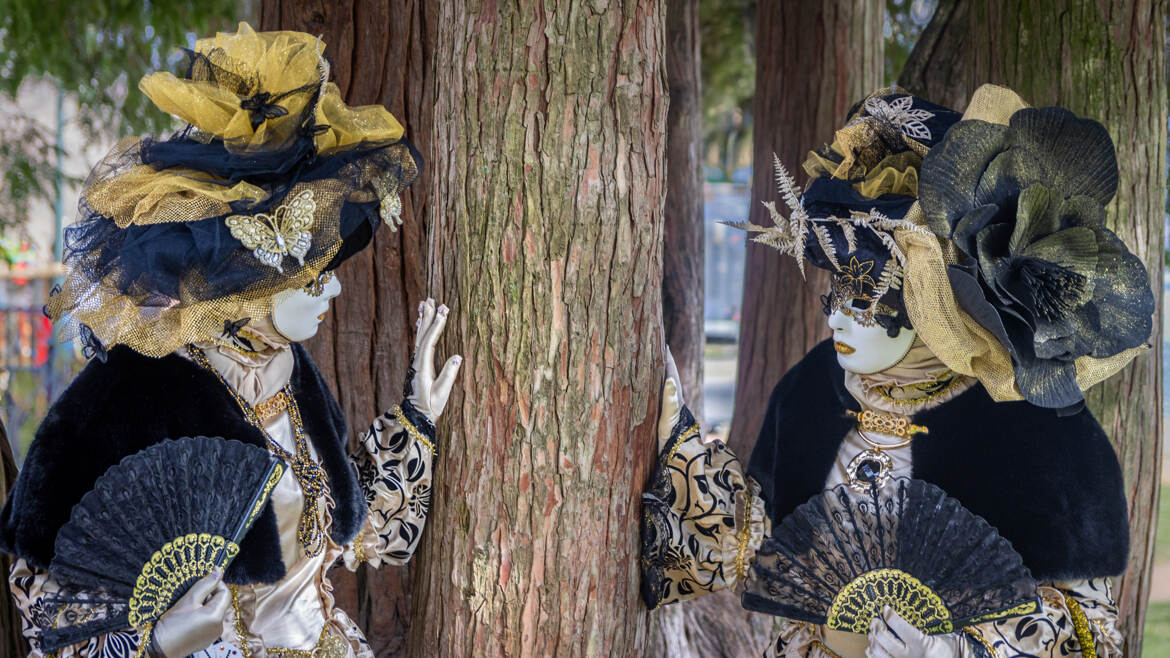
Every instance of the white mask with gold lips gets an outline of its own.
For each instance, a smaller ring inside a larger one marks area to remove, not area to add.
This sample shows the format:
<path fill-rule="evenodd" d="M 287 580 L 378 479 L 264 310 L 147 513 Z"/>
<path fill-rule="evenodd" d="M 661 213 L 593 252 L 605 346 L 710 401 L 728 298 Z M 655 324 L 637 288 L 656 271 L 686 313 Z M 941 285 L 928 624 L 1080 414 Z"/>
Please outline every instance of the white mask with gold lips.
<path fill-rule="evenodd" d="M 299 342 L 309 339 L 317 333 L 319 326 L 330 306 L 331 300 L 341 293 L 341 282 L 330 271 L 324 273 L 315 281 L 304 287 L 284 290 L 274 295 L 271 319 L 273 326 L 280 335 L 291 342 Z"/>
<path fill-rule="evenodd" d="M 889 369 L 903 360 L 913 344 L 916 336 L 916 330 L 901 327 L 897 335 L 891 338 L 884 326 L 875 322 L 861 322 L 852 310 L 854 299 L 847 299 L 840 305 L 830 306 L 828 324 L 832 331 L 838 362 L 844 370 L 864 375 L 877 373 Z M 867 301 L 858 305 L 868 305 Z"/>

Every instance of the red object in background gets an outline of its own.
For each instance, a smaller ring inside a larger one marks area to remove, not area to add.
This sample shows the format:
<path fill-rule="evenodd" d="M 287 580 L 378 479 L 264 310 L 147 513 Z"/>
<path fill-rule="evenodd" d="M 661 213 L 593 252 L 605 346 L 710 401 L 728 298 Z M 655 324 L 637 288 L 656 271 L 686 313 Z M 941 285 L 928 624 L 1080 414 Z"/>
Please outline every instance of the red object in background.
<path fill-rule="evenodd" d="M 36 328 L 35 337 L 35 350 L 34 365 L 38 367 L 43 366 L 48 362 L 49 354 L 49 345 L 52 338 L 52 322 L 41 314 L 35 324 Z"/>

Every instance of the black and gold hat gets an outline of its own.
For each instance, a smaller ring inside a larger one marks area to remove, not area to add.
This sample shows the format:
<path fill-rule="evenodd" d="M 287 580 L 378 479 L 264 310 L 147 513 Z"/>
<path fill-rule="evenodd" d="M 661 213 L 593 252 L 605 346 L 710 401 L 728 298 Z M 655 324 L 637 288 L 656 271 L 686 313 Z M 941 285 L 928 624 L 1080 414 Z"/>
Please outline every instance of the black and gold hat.
<path fill-rule="evenodd" d="M 826 308 L 839 308 L 864 325 L 882 324 L 891 335 L 911 326 L 904 309 L 901 292 L 903 256 L 893 236 L 896 229 L 926 231 L 905 219 L 917 200 L 919 175 L 924 156 L 961 116 L 956 112 L 893 89 L 881 89 L 855 105 L 831 144 L 810 154 L 803 167 L 812 179 L 805 190 L 801 190 L 776 157 L 774 163 L 780 196 L 788 208 L 786 218 L 772 202 L 766 202 L 774 224 L 770 228 L 742 222 L 729 224 L 758 234 L 753 240 L 775 247 L 796 259 L 803 273 L 804 261 L 833 273 L 833 287 L 824 300 Z"/>
<path fill-rule="evenodd" d="M 82 191 L 79 220 L 65 230 L 67 276 L 61 288 L 52 295 L 45 309 L 65 339 L 82 334 L 99 346 L 123 344 L 149 356 L 164 356 L 185 344 L 218 337 L 226 323 L 269 315 L 274 293 L 308 284 L 367 246 L 381 222 L 401 223 L 400 192 L 418 176 L 422 162 L 397 120 L 382 106 L 348 107 L 330 78 L 320 39 L 298 32 L 256 32 L 242 22 L 237 32 L 200 40 L 186 54 L 182 75 L 160 72 L 144 76 L 138 87 L 159 107 L 187 124 L 169 138 L 129 138 L 119 143 L 93 170 Z"/>

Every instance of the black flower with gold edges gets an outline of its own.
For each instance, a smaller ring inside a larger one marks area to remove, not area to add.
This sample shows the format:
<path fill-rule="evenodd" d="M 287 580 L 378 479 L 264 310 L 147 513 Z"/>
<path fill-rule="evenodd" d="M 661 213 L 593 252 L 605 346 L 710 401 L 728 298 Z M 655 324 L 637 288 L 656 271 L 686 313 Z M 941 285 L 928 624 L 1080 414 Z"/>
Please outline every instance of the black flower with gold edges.
<path fill-rule="evenodd" d="M 1075 359 L 1082 357 L 1107 358 L 1144 343 L 1152 330 L 1153 296 L 1143 264 L 1105 224 L 1106 208 L 1118 186 L 1118 169 L 1112 141 L 1102 125 L 1058 107 L 1022 109 L 1013 114 L 1007 126 L 970 119 L 955 125 L 923 161 L 920 184 L 920 203 L 929 227 L 940 237 L 953 240 L 965 259 L 948 271 L 959 305 L 1000 340 L 1012 356 L 1016 383 L 1024 399 L 1039 406 L 1062 409 L 1084 401 L 1076 379 Z"/>

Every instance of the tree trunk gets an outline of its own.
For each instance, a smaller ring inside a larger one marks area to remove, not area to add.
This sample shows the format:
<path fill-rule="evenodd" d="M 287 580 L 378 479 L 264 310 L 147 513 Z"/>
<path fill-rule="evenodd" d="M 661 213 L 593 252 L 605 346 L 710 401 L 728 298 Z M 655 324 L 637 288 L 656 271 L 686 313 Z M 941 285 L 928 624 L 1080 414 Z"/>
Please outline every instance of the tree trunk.
<path fill-rule="evenodd" d="M 667 343 L 677 364 L 688 406 L 697 418 L 702 419 L 704 330 L 704 244 L 702 162 L 702 123 L 698 0 L 666 0 L 666 67 L 669 96 L 666 155 L 667 187 L 665 198 L 665 213 L 662 296 L 663 302 L 663 323 Z"/>
<path fill-rule="evenodd" d="M 465 355 L 460 381 L 443 418 L 430 521 L 415 566 L 409 649 L 414 656 L 640 656 L 646 643 L 647 615 L 638 595 L 640 498 L 653 461 L 662 372 L 661 282 L 667 100 L 662 0 L 561 3 L 522 0 L 500 3 L 441 2 L 435 50 L 436 89 L 431 208 L 434 225 L 432 284 L 452 307 L 443 352 Z"/>
<path fill-rule="evenodd" d="M 852 104 L 881 86 L 883 62 L 883 5 L 869 0 L 818 0 L 811 2 L 761 2 L 757 9 L 757 70 L 754 103 L 754 166 L 750 221 L 760 224 L 771 223 L 761 202 L 776 199 L 772 162 L 774 152 L 794 176 L 804 178 L 800 167 L 808 152 L 830 141 Z M 794 262 L 770 248 L 749 242 L 746 262 L 734 411 L 729 445 L 745 462 L 755 443 L 771 392 L 782 375 L 828 332 L 819 298 L 828 288 L 828 274 L 815 268 L 808 268 L 808 281 L 803 281 Z"/>
<path fill-rule="evenodd" d="M 413 345 L 414 307 L 426 296 L 423 264 L 427 245 L 425 224 L 430 176 L 426 170 L 403 196 L 404 224 L 396 233 L 382 227 L 370 248 L 347 261 L 337 272 L 343 287 L 318 335 L 305 344 L 345 411 L 352 433 L 366 427 L 372 418 L 400 400 Z M 332 2 L 299 2 L 292 0 L 262 0 L 260 7 L 260 28 L 296 30 L 323 36 L 333 67 L 333 77 L 348 104 L 382 104 L 406 126 L 406 134 L 428 161 L 433 116 L 430 56 L 434 41 L 434 4 L 417 0 L 339 0 Z M 367 636 L 376 656 L 403 655 L 409 619 L 409 578 L 407 569 L 389 567 L 375 570 L 364 566 L 355 576 L 340 567 L 331 573 L 339 605 L 351 614 Z"/>
<path fill-rule="evenodd" d="M 704 330 L 703 325 L 704 224 L 701 156 L 702 150 L 702 124 L 698 0 L 666 0 L 666 64 L 669 104 L 667 115 L 666 189 L 662 294 L 663 300 L 663 324 L 667 342 L 677 364 L 686 401 L 696 417 L 702 419 Z M 692 601 L 663 607 L 656 614 L 647 655 L 677 658 L 756 655 L 767 640 L 773 625 L 767 616 L 746 613 L 734 592 L 722 592 Z"/>
<path fill-rule="evenodd" d="M 29 643 L 23 638 L 20 612 L 16 605 L 9 585 L 8 576 L 15 559 L 8 554 L 0 554 L 0 656 L 9 656 L 13 658 L 23 658 L 29 654 Z M 18 470 L 5 426 L 0 422 L 0 491 L 3 495 L 0 505 L 4 502 L 18 475 Z"/>
<path fill-rule="evenodd" d="M 1117 146 L 1121 185 L 1108 210 L 1108 224 L 1146 264 L 1154 291 L 1162 289 L 1167 107 L 1165 56 L 1165 4 L 1155 0 L 1115 0 L 1109 3 L 1086 0 L 997 0 L 975 3 L 941 2 L 939 9 L 907 63 L 902 84 L 915 93 L 962 108 L 975 88 L 986 82 L 1007 85 L 1034 106 L 1059 105 L 1104 123 Z M 1116 592 L 1127 656 L 1140 656 L 1146 602 L 1149 596 L 1162 447 L 1161 326 L 1161 294 L 1156 294 L 1154 348 L 1110 380 L 1090 390 L 1086 396 L 1090 407 L 1112 438 L 1123 469 L 1130 512 L 1131 552 L 1129 567 Z"/>

